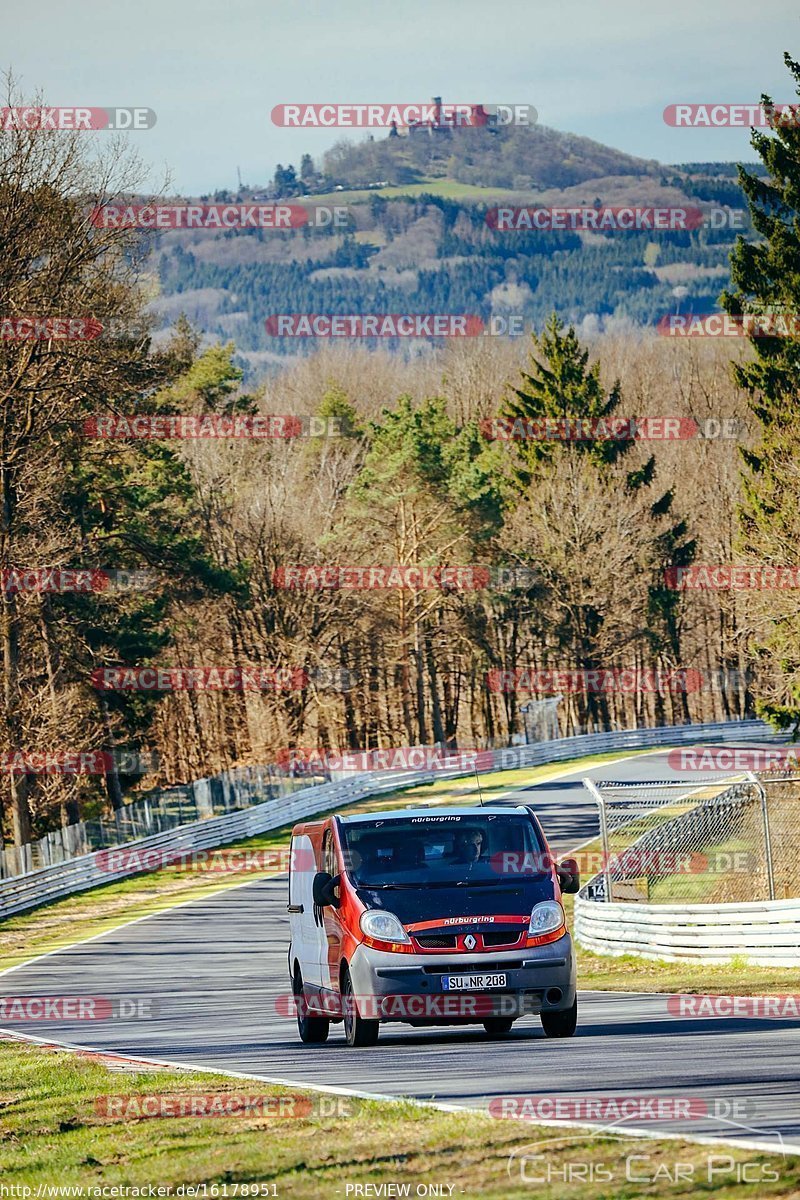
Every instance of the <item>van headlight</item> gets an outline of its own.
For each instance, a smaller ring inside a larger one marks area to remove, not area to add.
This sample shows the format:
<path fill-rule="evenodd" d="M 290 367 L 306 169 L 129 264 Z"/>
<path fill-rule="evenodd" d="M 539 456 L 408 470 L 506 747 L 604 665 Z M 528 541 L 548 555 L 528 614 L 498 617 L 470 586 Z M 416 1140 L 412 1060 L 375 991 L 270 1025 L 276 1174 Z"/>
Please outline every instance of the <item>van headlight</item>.
<path fill-rule="evenodd" d="M 369 938 L 381 942 L 410 944 L 410 939 L 399 919 L 392 913 L 380 910 L 367 910 L 361 915 L 360 922 L 361 931 Z"/>
<path fill-rule="evenodd" d="M 528 938 L 540 938 L 560 932 L 565 925 L 565 915 L 561 904 L 553 900 L 547 900 L 536 904 L 532 911 L 529 924 Z"/>

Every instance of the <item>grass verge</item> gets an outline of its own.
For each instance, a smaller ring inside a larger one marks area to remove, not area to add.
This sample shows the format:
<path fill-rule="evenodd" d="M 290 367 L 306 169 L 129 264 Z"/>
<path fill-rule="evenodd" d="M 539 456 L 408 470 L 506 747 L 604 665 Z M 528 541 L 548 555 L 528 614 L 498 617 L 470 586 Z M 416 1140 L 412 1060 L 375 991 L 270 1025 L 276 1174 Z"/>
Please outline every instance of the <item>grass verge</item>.
<path fill-rule="evenodd" d="M 410 184 L 392 185 L 378 189 L 350 189 L 325 193 L 301 199 L 300 203 L 311 205 L 317 204 L 356 203 L 366 202 L 378 196 L 384 199 L 415 198 L 425 194 L 456 200 L 478 200 L 502 202 L 515 200 L 520 202 L 534 193 L 530 190 L 516 190 L 500 187 L 474 185 L 441 178 Z"/>
<path fill-rule="evenodd" d="M 596 954 L 576 944 L 578 986 L 580 990 L 737 995 L 795 994 L 798 990 L 797 967 L 763 967 L 751 965 L 743 958 L 735 958 L 728 964 L 704 964 L 684 961 L 665 962 L 629 955 L 615 957 Z M 563 897 L 569 928 L 573 927 L 574 896 Z"/>
<path fill-rule="evenodd" d="M 324 1197 L 436 1194 L 470 1199 L 482 1197 L 600 1200 L 643 1196 L 680 1198 L 704 1194 L 719 1200 L 797 1196 L 800 1185 L 800 1159 L 751 1151 L 663 1140 L 644 1140 L 533 1126 L 517 1120 L 495 1120 L 473 1113 L 448 1113 L 412 1105 L 295 1093 L 268 1085 L 209 1074 L 171 1071 L 116 1073 L 92 1058 L 3 1040 L 0 1044 L 0 1183 L 35 1190 L 44 1185 L 88 1189 L 102 1186 L 185 1189 L 207 1184 L 206 1196 L 270 1195 L 291 1200 L 319 1200 Z M 272 1097 L 266 1112 L 284 1112 L 278 1115 L 136 1117 L 147 1095 L 150 1111 L 179 1110 L 196 1096 L 222 1096 Z M 139 1097 L 110 1103 L 119 1117 L 107 1118 L 108 1097 Z"/>

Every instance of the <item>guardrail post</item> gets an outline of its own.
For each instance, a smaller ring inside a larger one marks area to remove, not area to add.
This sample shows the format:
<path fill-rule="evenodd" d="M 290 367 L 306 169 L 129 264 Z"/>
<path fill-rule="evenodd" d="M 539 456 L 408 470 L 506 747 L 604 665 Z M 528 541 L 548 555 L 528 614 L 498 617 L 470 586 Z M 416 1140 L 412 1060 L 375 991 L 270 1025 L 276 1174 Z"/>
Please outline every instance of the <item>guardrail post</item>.
<path fill-rule="evenodd" d="M 605 800 L 592 779 L 585 778 L 581 781 L 597 803 L 598 809 L 601 839 L 602 868 L 605 884 L 605 902 L 610 903 L 612 899 L 610 864 L 610 856 L 608 840 L 608 832 Z"/>
<path fill-rule="evenodd" d="M 764 837 L 765 853 L 768 879 L 769 899 L 775 900 L 775 890 L 773 864 L 766 788 L 751 770 L 747 774 L 748 780 L 754 785 L 760 797 Z"/>

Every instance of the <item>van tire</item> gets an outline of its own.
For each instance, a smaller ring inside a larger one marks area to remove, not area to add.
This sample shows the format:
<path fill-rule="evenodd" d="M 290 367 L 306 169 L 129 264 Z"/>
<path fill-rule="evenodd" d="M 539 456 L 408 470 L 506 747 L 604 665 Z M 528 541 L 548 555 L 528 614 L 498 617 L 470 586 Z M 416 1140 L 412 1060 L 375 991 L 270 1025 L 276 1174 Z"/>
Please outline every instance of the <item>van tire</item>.
<path fill-rule="evenodd" d="M 293 983 L 293 993 L 295 998 L 297 1013 L 298 1030 L 301 1041 L 305 1044 L 320 1044 L 326 1042 L 329 1032 L 330 1022 L 328 1018 L 309 1014 L 308 1007 L 304 1000 L 304 992 L 301 972 L 298 964 L 295 968 Z"/>
<path fill-rule="evenodd" d="M 560 1011 L 541 1012 L 541 1021 L 546 1036 L 550 1038 L 565 1038 L 574 1036 L 577 1024 L 577 996 L 570 1008 Z"/>
<path fill-rule="evenodd" d="M 497 1036 L 507 1034 L 511 1029 L 514 1021 L 510 1018 L 491 1018 L 483 1021 L 483 1026 L 487 1034 L 491 1036 Z"/>
<path fill-rule="evenodd" d="M 351 977 L 348 969 L 344 966 L 341 978 L 341 993 L 344 1016 L 344 1028 L 347 1045 L 351 1047 L 364 1047 L 373 1045 L 378 1041 L 380 1021 L 376 1020 L 365 1020 L 359 1014 L 355 1003 Z"/>

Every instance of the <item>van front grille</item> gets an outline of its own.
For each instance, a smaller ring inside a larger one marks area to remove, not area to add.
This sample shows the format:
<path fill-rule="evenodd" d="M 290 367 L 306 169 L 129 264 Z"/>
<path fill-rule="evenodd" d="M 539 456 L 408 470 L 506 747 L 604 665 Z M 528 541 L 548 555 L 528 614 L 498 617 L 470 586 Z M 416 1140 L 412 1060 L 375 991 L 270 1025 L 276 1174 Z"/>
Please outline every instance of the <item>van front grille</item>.
<path fill-rule="evenodd" d="M 485 947 L 514 946 L 519 942 L 521 934 L 519 930 L 511 930 L 504 932 L 483 933 L 483 942 Z"/>
<path fill-rule="evenodd" d="M 457 945 L 457 939 L 455 935 L 423 935 L 415 938 L 419 946 L 425 949 L 455 949 Z"/>

